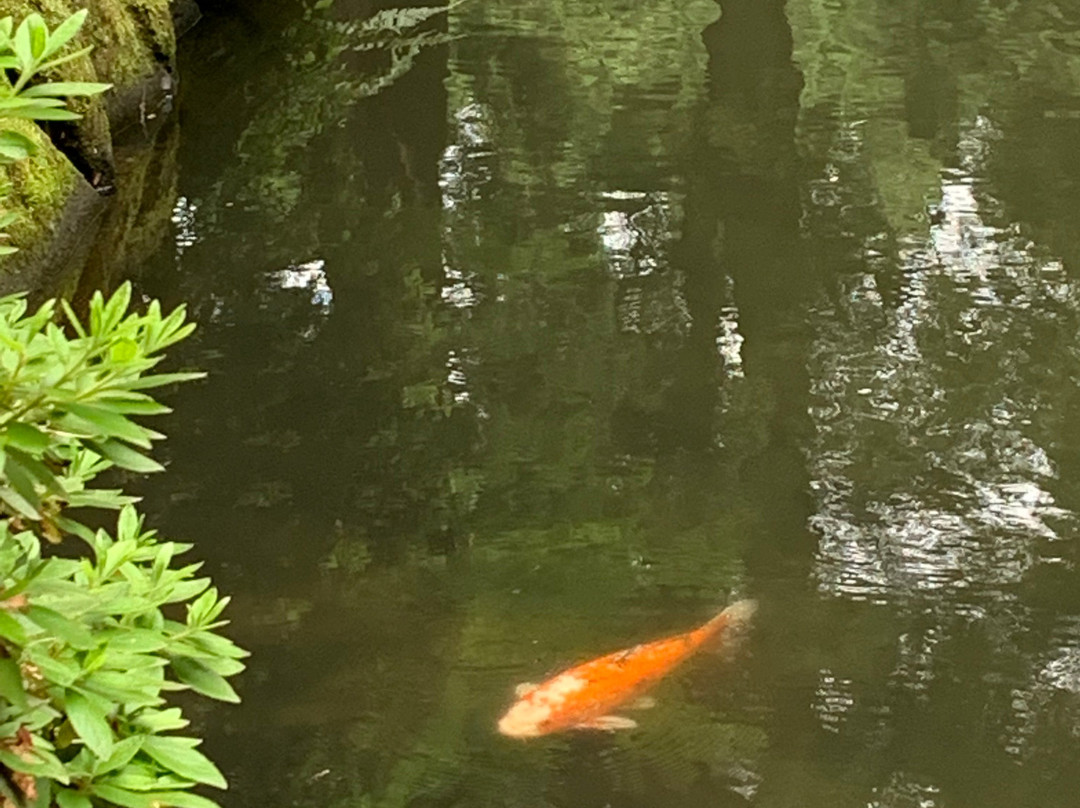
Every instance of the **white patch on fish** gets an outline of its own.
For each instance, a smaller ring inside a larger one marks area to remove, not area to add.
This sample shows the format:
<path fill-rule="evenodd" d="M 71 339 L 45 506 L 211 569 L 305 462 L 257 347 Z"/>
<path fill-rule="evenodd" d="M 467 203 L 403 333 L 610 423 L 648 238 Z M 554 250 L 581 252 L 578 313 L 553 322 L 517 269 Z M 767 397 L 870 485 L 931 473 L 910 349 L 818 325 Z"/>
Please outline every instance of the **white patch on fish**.
<path fill-rule="evenodd" d="M 551 717 L 554 710 L 562 705 L 569 696 L 588 686 L 588 680 L 572 675 L 564 674 L 557 677 L 541 688 L 534 685 L 521 685 L 518 689 L 523 692 L 523 697 L 499 722 L 499 731 L 508 736 L 521 738 L 542 735 L 542 727 Z"/>

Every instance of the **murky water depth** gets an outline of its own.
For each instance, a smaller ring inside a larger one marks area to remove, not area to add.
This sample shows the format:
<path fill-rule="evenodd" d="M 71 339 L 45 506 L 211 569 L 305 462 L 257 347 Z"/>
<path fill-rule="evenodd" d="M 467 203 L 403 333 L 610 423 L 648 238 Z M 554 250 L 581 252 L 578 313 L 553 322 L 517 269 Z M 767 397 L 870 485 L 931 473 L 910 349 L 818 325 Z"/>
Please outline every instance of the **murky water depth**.
<path fill-rule="evenodd" d="M 1080 86 L 1080 6 L 1061 2 L 825 0 L 469 0 L 426 22 L 422 39 L 392 51 L 354 51 L 362 3 L 342 0 L 307 20 L 286 2 L 262 17 L 210 17 L 186 42 L 175 238 L 139 276 L 143 292 L 189 303 L 202 328 L 178 358 L 212 372 L 207 383 L 176 393 L 165 453 L 170 470 L 144 487 L 151 513 L 166 533 L 194 540 L 220 586 L 234 595 L 233 634 L 255 653 L 238 708 L 204 707 L 199 719 L 232 784 L 224 806 L 482 806 L 584 808 L 735 806 L 830 808 L 1050 808 L 1080 805 Z M 701 657 L 660 685 L 637 730 L 511 742 L 493 731 L 517 684 L 604 652 L 697 625 L 736 595 L 761 601 L 754 634 L 734 658 Z"/>

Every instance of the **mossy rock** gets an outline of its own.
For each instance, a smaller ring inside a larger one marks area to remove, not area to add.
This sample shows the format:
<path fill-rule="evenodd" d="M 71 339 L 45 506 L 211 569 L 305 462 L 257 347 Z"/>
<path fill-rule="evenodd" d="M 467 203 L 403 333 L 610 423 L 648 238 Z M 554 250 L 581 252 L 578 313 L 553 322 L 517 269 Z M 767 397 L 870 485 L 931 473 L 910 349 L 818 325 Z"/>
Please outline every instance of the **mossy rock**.
<path fill-rule="evenodd" d="M 3 203 L 4 209 L 18 214 L 18 218 L 8 229 L 11 242 L 21 251 L 5 258 L 0 265 L 0 293 L 54 286 L 66 275 L 76 272 L 81 266 L 99 217 L 94 214 L 104 203 L 72 164 L 33 122 L 7 119 L 5 127 L 19 132 L 32 140 L 38 148 L 34 157 L 8 167 L 7 173 L 8 187 Z"/>
<path fill-rule="evenodd" d="M 111 82 L 120 89 L 136 84 L 158 71 L 161 66 L 173 64 L 176 46 L 169 0 L 96 0 L 78 37 L 78 44 L 95 46 L 89 57 L 96 80 Z M 85 6 L 84 2 L 65 0 L 0 0 L 0 17 L 10 15 L 17 21 L 34 12 L 41 14 L 51 29 Z M 70 64 L 76 69 L 81 59 Z M 64 65 L 64 76 L 69 75 Z"/>
<path fill-rule="evenodd" d="M 61 66 L 49 80 L 94 81 L 111 83 L 115 87 L 99 98 L 73 100 L 70 107 L 85 116 L 77 125 L 54 126 L 51 133 L 68 153 L 81 150 L 86 164 L 80 167 L 89 178 L 95 173 L 108 175 L 110 134 L 145 119 L 148 109 L 162 93 L 162 82 L 171 72 L 175 60 L 176 44 L 169 0 L 97 0 L 71 48 L 93 45 L 91 54 Z M 30 13 L 40 13 L 51 29 L 84 6 L 81 0 L 0 0 L 0 17 L 11 15 L 17 23 Z"/>
<path fill-rule="evenodd" d="M 84 116 L 80 121 L 47 123 L 43 128 L 28 122 L 5 120 L 2 125 L 25 133 L 41 146 L 34 158 L 6 169 L 10 193 L 7 205 L 21 216 L 10 229 L 11 242 L 22 249 L 0 268 L 0 285 L 10 289 L 11 277 L 34 276 L 28 267 L 39 266 L 38 276 L 63 274 L 78 250 L 69 243 L 72 234 L 96 226 L 98 222 L 76 223 L 74 211 L 94 211 L 97 206 L 90 184 L 104 191 L 114 184 L 113 144 L 119 130 L 153 119 L 157 104 L 171 85 L 171 74 L 175 53 L 175 38 L 169 0 L 97 0 L 76 39 L 68 47 L 72 49 L 93 45 L 91 53 L 63 65 L 40 80 L 93 81 L 112 83 L 115 87 L 100 97 L 70 99 L 69 107 Z M 40 13 L 51 30 L 83 7 L 84 2 L 64 0 L 0 0 L 0 17 L 12 16 L 16 24 L 31 13 Z M 43 281 L 36 279 L 30 286 L 40 286 Z"/>

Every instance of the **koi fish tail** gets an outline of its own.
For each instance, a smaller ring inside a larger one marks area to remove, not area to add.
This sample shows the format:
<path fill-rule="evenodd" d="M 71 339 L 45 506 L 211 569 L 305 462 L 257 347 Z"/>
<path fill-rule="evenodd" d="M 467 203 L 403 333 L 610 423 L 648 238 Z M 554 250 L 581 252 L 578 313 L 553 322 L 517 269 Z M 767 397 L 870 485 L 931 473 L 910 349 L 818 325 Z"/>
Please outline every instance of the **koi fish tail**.
<path fill-rule="evenodd" d="M 757 601 L 750 599 L 744 599 L 731 604 L 715 617 L 696 631 L 700 636 L 700 644 L 707 647 L 719 644 L 730 634 L 740 632 L 748 626 L 757 609 Z"/>

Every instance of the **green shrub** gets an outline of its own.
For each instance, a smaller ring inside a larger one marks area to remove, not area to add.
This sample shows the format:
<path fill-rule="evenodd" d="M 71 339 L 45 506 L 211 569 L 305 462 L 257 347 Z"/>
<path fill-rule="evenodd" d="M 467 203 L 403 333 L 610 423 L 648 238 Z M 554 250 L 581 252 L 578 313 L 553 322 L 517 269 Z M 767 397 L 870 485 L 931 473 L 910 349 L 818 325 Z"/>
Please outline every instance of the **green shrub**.
<path fill-rule="evenodd" d="M 191 334 L 182 306 L 166 315 L 155 300 L 140 314 L 129 310 L 131 289 L 126 283 L 107 301 L 98 292 L 91 301 L 88 322 L 81 322 L 66 303 L 49 302 L 32 312 L 21 297 L 0 298 L 0 694 L 0 805 L 82 808 L 105 803 L 141 808 L 171 805 L 198 808 L 215 804 L 189 790 L 199 783 L 225 788 L 223 775 L 196 748 L 200 739 L 172 734 L 188 725 L 179 708 L 166 705 L 166 692 L 188 689 L 222 701 L 238 701 L 226 678 L 242 670 L 243 651 L 216 632 L 227 600 L 196 574 L 199 565 L 174 563 L 190 546 L 164 540 L 145 527 L 129 495 L 93 484 L 100 473 L 113 466 L 137 472 L 159 471 L 161 466 L 144 453 L 160 435 L 131 419 L 169 411 L 144 390 L 202 376 L 198 373 L 154 373 L 164 349 Z M 71 507 L 89 507 L 118 510 L 115 531 L 93 530 L 72 516 Z M 51 545 L 66 537 L 85 545 L 81 553 L 50 554 Z M 68 331 L 56 323 L 60 310 L 66 316 Z"/>

